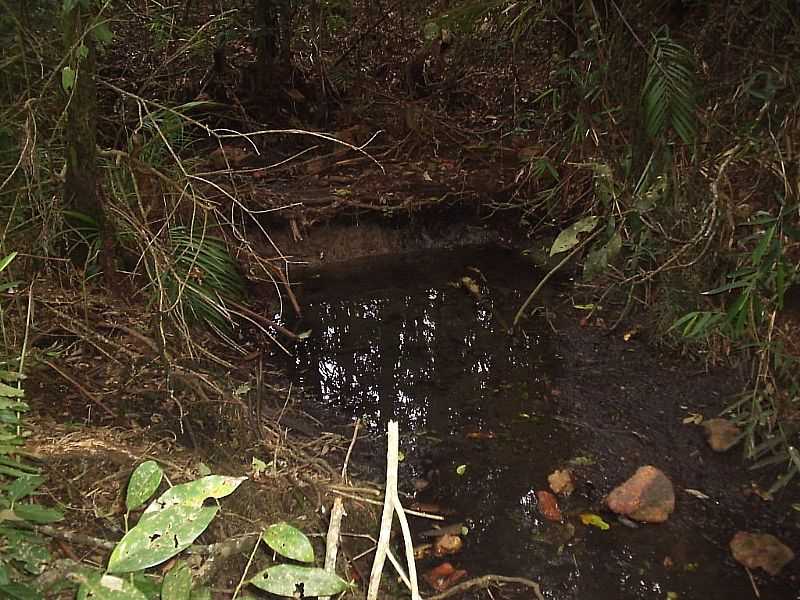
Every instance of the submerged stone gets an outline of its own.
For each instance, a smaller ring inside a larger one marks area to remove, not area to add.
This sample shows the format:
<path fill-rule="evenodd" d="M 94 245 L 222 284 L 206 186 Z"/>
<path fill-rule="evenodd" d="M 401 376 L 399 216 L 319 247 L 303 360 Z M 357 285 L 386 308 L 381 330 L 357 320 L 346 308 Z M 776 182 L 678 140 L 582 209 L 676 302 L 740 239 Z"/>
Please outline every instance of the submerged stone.
<path fill-rule="evenodd" d="M 623 515 L 640 522 L 658 523 L 666 521 L 675 508 L 675 497 L 673 485 L 667 476 L 657 468 L 648 465 L 639 468 L 633 476 L 611 492 L 607 499 L 607 505 L 613 512 Z"/>

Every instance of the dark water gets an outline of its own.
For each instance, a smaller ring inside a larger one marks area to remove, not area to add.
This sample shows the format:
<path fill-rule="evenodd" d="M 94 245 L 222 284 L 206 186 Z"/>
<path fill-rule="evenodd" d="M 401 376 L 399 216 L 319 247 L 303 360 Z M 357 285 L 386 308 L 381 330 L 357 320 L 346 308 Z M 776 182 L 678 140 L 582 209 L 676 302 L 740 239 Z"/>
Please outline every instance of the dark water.
<path fill-rule="evenodd" d="M 577 514 L 585 510 L 600 511 L 600 499 L 608 488 L 585 478 L 570 499 L 562 504 L 566 524 L 545 521 L 538 512 L 535 491 L 548 489 L 547 475 L 559 467 L 618 458 L 585 455 L 580 430 L 553 416 L 553 380 L 560 377 L 564 368 L 547 314 L 539 313 L 512 337 L 507 330 L 516 310 L 541 276 L 530 264 L 507 250 L 480 248 L 356 262 L 330 269 L 305 280 L 303 294 L 308 307 L 307 324 L 314 333 L 298 351 L 298 381 L 314 394 L 316 408 L 349 420 L 360 417 L 378 440 L 390 418 L 399 421 L 402 453 L 401 482 L 409 492 L 415 479 L 430 483 L 416 498 L 452 511 L 448 522 L 462 522 L 469 530 L 462 553 L 420 565 L 422 571 L 445 559 L 474 576 L 487 573 L 527 577 L 541 582 L 546 598 L 581 599 L 667 598 L 668 591 L 678 598 L 753 598 L 745 578 L 730 579 L 731 565 L 722 564 L 720 548 L 687 523 L 674 518 L 668 524 L 630 529 L 603 513 L 612 528 L 605 532 L 582 524 Z M 457 282 L 466 275 L 482 287 L 478 301 Z M 374 455 L 376 466 L 382 469 L 384 450 L 376 440 Z M 666 555 L 679 565 L 664 565 Z M 427 521 L 417 528 L 432 527 Z"/>

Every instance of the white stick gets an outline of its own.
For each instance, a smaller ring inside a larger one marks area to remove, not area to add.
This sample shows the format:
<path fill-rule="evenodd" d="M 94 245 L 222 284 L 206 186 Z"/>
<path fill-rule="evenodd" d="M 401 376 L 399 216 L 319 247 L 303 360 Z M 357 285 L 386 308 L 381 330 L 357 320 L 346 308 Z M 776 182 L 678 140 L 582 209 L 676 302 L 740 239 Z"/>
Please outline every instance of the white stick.
<path fill-rule="evenodd" d="M 399 440 L 398 425 L 396 421 L 389 421 L 388 428 L 387 470 L 386 486 L 380 533 L 370 577 L 367 600 L 377 600 L 381 577 L 390 541 L 392 519 L 397 506 L 402 511 L 397 490 L 399 454 Z M 413 554 L 413 549 L 409 550 L 411 546 L 410 534 L 407 522 L 402 514 L 401 521 L 406 547 L 409 575 L 411 586 L 412 600 L 420 600 Z"/>
<path fill-rule="evenodd" d="M 324 566 L 325 570 L 335 575 L 338 550 L 338 544 L 342 518 L 345 514 L 342 498 L 336 496 L 330 514 L 330 522 L 326 540 L 326 552 Z M 330 600 L 330 596 L 320 596 L 318 600 Z"/>

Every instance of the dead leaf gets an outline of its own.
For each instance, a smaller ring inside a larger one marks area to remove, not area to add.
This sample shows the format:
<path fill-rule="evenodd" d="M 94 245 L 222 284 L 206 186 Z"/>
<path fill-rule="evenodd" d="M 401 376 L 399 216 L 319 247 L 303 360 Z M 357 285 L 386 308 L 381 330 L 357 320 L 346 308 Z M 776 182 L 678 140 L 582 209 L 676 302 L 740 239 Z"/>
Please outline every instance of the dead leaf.
<path fill-rule="evenodd" d="M 475 280 L 468 276 L 465 276 L 460 279 L 460 283 L 470 295 L 477 300 L 481 300 L 481 293 L 479 285 L 475 281 Z"/>
<path fill-rule="evenodd" d="M 437 539 L 434 544 L 434 554 L 439 557 L 460 552 L 463 546 L 463 542 L 460 536 L 452 534 L 446 534 Z"/>
<path fill-rule="evenodd" d="M 538 509 L 544 518 L 553 521 L 562 521 L 562 516 L 556 497 L 551 493 L 545 490 L 536 490 L 536 496 L 538 503 Z"/>
<path fill-rule="evenodd" d="M 432 588 L 438 592 L 442 592 L 450 588 L 467 575 L 467 572 L 463 570 L 456 570 L 450 562 L 445 562 L 424 574 L 423 577 Z"/>
<path fill-rule="evenodd" d="M 466 434 L 467 439 L 480 440 L 493 440 L 496 436 L 494 432 L 490 431 L 479 431 L 475 432 L 470 432 Z"/>
<path fill-rule="evenodd" d="M 735 561 L 750 569 L 761 568 L 771 575 L 776 576 L 787 563 L 794 559 L 794 552 L 774 536 L 769 534 L 761 534 L 738 531 L 729 543 Z"/>
<path fill-rule="evenodd" d="M 571 472 L 566 469 L 562 470 L 556 470 L 548 476 L 548 482 L 552 491 L 556 494 L 568 496 L 574 491 L 574 485 Z"/>

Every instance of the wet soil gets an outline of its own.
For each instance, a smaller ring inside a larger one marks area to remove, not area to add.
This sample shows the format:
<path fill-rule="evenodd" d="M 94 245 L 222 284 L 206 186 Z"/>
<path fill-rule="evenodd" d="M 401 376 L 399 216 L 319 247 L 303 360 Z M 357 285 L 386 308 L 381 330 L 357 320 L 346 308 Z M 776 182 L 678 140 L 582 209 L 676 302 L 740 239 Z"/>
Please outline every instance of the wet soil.
<path fill-rule="evenodd" d="M 447 558 L 423 561 L 423 571 L 446 559 L 475 576 L 487 573 L 527 577 L 541 582 L 546 598 L 661 599 L 671 592 L 680 598 L 749 599 L 758 591 L 764 598 L 800 598 L 797 561 L 775 579 L 760 572 L 749 574 L 732 560 L 727 544 L 737 530 L 770 532 L 795 549 L 800 548 L 800 513 L 789 508 L 799 495 L 795 486 L 768 503 L 753 491 L 768 488 L 775 473 L 749 472 L 735 449 L 721 456 L 708 449 L 700 427 L 683 423 L 688 414 L 715 417 L 741 388 L 743 381 L 729 370 L 709 370 L 701 363 L 664 354 L 625 327 L 610 335 L 600 319 L 581 324 L 584 313 L 573 306 L 567 281 L 546 291 L 537 301 L 540 305 L 512 336 L 507 330 L 516 309 L 542 275 L 515 250 L 486 246 L 448 251 L 426 251 L 391 257 L 356 260 L 304 274 L 300 290 L 307 312 L 301 327 L 312 329 L 311 337 L 297 350 L 294 378 L 310 393 L 304 408 L 331 422 L 360 418 L 367 426 L 371 439 L 359 443 L 359 463 L 373 468 L 361 474 L 382 479 L 383 435 L 388 419 L 399 420 L 404 457 L 401 474 L 408 500 L 439 506 L 448 516 L 447 524 L 460 523 L 468 530 L 463 551 Z M 603 508 L 603 497 L 645 463 L 661 468 L 674 482 L 678 507 L 668 523 L 627 528 Z M 578 482 L 575 494 L 560 503 L 565 523 L 547 522 L 538 510 L 535 491 L 548 489 L 547 474 L 562 467 L 572 468 Z M 586 511 L 598 513 L 612 526 L 606 531 L 583 525 L 577 515 Z M 480 286 L 480 297 L 472 296 L 459 281 L 467 275 Z M 697 490 L 709 497 L 703 501 L 685 490 Z M 431 528 L 430 522 L 418 522 L 417 531 Z"/>

